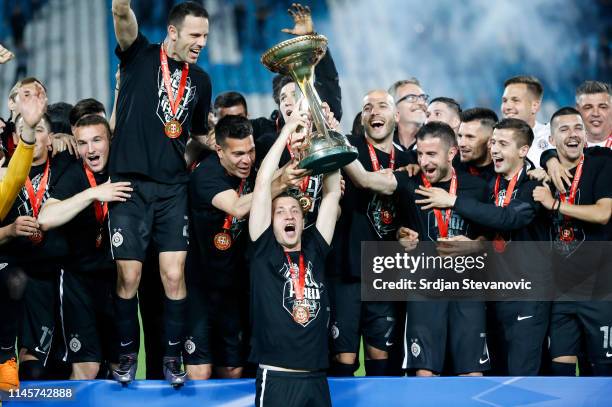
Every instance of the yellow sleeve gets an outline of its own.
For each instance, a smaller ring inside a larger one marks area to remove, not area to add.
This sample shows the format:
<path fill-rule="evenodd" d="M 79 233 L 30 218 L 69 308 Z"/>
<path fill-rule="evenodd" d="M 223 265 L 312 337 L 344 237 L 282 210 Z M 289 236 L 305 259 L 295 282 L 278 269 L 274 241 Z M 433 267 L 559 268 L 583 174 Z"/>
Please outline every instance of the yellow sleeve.
<path fill-rule="evenodd" d="M 15 199 L 21 188 L 24 184 L 31 167 L 34 149 L 34 144 L 30 145 L 20 140 L 16 149 L 11 159 L 5 176 L 0 182 L 0 220 L 4 218 L 12 206 Z"/>

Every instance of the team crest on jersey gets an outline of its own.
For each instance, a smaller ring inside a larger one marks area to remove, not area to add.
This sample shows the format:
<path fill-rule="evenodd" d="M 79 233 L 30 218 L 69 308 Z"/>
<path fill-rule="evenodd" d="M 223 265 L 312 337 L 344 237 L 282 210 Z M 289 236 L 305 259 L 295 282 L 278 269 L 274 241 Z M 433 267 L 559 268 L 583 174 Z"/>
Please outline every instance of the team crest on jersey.
<path fill-rule="evenodd" d="M 123 244 L 123 240 L 124 240 L 123 236 L 121 233 L 121 229 L 113 229 L 114 232 L 111 239 L 112 245 L 115 247 L 119 247 Z"/>
<path fill-rule="evenodd" d="M 419 356 L 421 352 L 421 348 L 416 339 L 412 339 L 412 343 L 410 347 L 411 352 L 412 354 L 415 358 Z"/>
<path fill-rule="evenodd" d="M 196 86 L 192 86 L 191 77 L 187 77 L 186 83 L 183 96 L 177 109 L 175 116 L 172 112 L 164 83 L 162 70 L 160 65 L 157 78 L 158 88 L 158 103 L 156 113 L 162 124 L 164 126 L 171 121 L 174 120 L 178 121 L 181 125 L 183 125 L 188 115 L 188 109 L 189 103 L 193 100 L 196 95 Z M 182 67 L 175 69 L 173 73 L 171 73 L 170 80 L 173 93 L 173 100 L 175 99 L 178 92 L 179 87 L 182 74 Z"/>
<path fill-rule="evenodd" d="M 336 324 L 333 324 L 331 328 L 330 333 L 333 339 L 337 339 L 339 336 L 339 329 Z"/>
<path fill-rule="evenodd" d="M 81 349 L 81 343 L 79 339 L 75 337 L 74 337 L 70 340 L 69 345 L 69 347 L 71 351 L 76 353 L 77 352 Z"/>
<path fill-rule="evenodd" d="M 304 327 L 308 325 L 317 318 L 321 307 L 321 296 L 325 288 L 323 283 L 314 280 L 312 272 L 312 264 L 309 260 L 306 267 L 306 272 L 304 284 L 304 298 L 298 303 L 295 297 L 295 293 L 291 276 L 291 271 L 285 262 L 282 268 L 279 272 L 285 278 L 285 282 L 283 290 L 283 307 L 296 322 Z M 304 315 L 304 318 L 295 318 L 296 309 Z M 308 318 L 305 317 L 307 314 Z"/>
<path fill-rule="evenodd" d="M 550 233 L 553 249 L 559 254 L 564 257 L 569 257 L 582 245 L 586 238 L 584 230 L 576 223 L 570 220 L 566 220 L 560 217 L 555 217 L 554 216 Z M 580 189 L 578 189 L 576 193 L 575 202 L 576 206 L 580 204 Z"/>
<path fill-rule="evenodd" d="M 185 350 L 188 354 L 193 354 L 196 349 L 196 345 L 195 344 L 191 339 L 187 339 L 185 342 L 184 346 Z"/>
<path fill-rule="evenodd" d="M 396 222 L 397 213 L 394 200 L 390 197 L 381 196 L 375 193 L 374 195 L 368 204 L 367 212 L 367 216 L 377 235 L 382 239 L 395 232 L 397 227 Z"/>

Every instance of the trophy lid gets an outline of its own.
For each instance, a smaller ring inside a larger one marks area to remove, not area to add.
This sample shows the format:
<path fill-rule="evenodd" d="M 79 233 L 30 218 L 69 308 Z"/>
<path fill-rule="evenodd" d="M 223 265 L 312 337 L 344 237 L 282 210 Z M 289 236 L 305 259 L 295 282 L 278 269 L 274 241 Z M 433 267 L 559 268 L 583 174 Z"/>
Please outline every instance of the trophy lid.
<path fill-rule="evenodd" d="M 300 36 L 284 41 L 274 46 L 265 52 L 261 57 L 261 61 L 270 71 L 287 75 L 291 75 L 298 74 L 305 69 L 311 69 L 322 59 L 326 52 L 328 40 L 325 36 L 316 34 Z"/>

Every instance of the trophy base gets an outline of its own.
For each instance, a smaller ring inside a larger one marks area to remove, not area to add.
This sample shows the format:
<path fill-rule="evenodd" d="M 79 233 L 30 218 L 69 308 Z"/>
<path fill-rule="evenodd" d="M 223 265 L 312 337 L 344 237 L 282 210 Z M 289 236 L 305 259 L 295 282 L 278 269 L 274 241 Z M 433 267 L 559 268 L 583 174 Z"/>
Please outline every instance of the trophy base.
<path fill-rule="evenodd" d="M 358 153 L 355 147 L 345 145 L 340 147 L 336 145 L 328 148 L 322 149 L 304 158 L 300 161 L 299 168 L 311 170 L 313 175 L 316 175 L 331 172 L 343 167 L 353 161 L 358 157 Z"/>

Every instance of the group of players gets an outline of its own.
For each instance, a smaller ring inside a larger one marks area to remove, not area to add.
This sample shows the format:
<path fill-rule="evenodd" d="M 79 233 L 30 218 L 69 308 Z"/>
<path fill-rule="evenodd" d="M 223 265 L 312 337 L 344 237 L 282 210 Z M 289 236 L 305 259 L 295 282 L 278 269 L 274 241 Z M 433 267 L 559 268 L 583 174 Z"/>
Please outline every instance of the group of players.
<path fill-rule="evenodd" d="M 162 375 L 175 387 L 190 379 L 257 377 L 256 404 L 330 404 L 326 376 L 352 376 L 357 369 L 360 343 L 364 346 L 366 375 L 480 375 L 488 371 L 501 375 L 574 374 L 579 360 L 582 374 L 612 375 L 612 303 L 605 302 L 500 301 L 495 303 L 442 301 L 394 303 L 361 301 L 361 242 L 398 240 L 408 248 L 418 241 L 434 241 L 441 256 L 461 255 L 472 246 L 453 243 L 490 241 L 513 255 L 533 256 L 541 283 L 548 284 L 553 270 L 586 273 L 606 265 L 605 253 L 575 263 L 584 241 L 610 241 L 609 221 L 612 209 L 612 112 L 612 91 L 607 83 L 586 81 L 576 90 L 576 106 L 557 110 L 546 125 L 536 122 L 544 91 L 536 77 L 513 77 L 505 81 L 500 120 L 488 107 L 462 110 L 455 100 L 441 96 L 430 101 L 416 78 L 398 81 L 387 90 L 368 91 L 348 140 L 359 152 L 358 159 L 341 170 L 314 176 L 298 167 L 312 127 L 308 109 L 291 77 L 276 76 L 272 93 L 279 108 L 268 118 L 248 119 L 246 99 L 237 92 L 222 93 L 210 107 L 212 91 L 209 76 L 195 64 L 209 33 L 208 13 L 197 2 L 178 3 L 169 14 L 167 35 L 162 44 L 151 44 L 140 31 L 129 0 L 113 0 L 112 10 L 120 65 L 113 113 L 107 122 L 103 105 L 91 99 L 80 101 L 63 118 L 59 104 L 46 111 L 46 90 L 40 81 L 30 77 L 15 85 L 8 98 L 11 114 L 5 143 L 8 168 L 3 174 L 3 190 L 10 184 L 26 150 L 34 157 L 22 188 L 1 197 L 0 278 L 2 312 L 0 327 L 0 384 L 4 390 L 18 386 L 17 371 L 22 380 L 57 378 L 65 366 L 71 379 L 112 378 L 126 384 L 135 378 L 140 341 L 139 300 L 145 328 L 149 376 Z M 329 51 L 315 69 L 315 85 L 324 103 L 329 127 L 337 128 L 342 114 L 338 75 Z M 512 253 L 512 241 L 553 241 L 554 253 L 542 260 L 532 253 Z M 296 26 L 287 33 L 298 35 L 314 33 L 310 10 L 295 4 L 290 10 Z"/>

